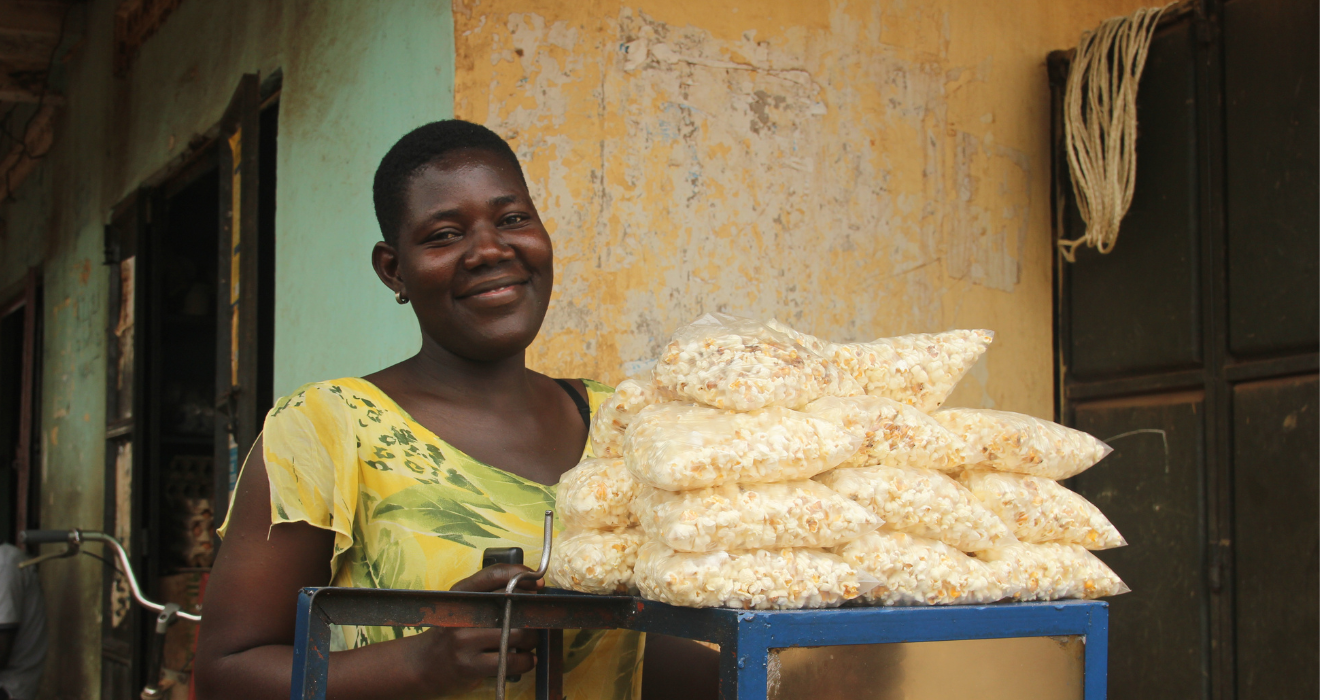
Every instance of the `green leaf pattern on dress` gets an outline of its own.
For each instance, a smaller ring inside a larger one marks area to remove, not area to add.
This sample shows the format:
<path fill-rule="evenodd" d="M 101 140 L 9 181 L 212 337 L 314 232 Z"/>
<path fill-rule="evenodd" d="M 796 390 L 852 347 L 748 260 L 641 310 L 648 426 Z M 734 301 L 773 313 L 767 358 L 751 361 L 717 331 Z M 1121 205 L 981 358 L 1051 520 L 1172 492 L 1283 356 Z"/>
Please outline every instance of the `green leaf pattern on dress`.
<path fill-rule="evenodd" d="M 479 462 L 430 433 L 372 384 L 358 378 L 311 384 L 278 401 L 267 417 L 265 444 L 267 468 L 271 472 L 273 513 L 276 522 L 299 520 L 336 531 L 336 568 L 331 585 L 399 589 L 446 588 L 476 571 L 482 550 L 488 547 L 521 546 L 531 562 L 538 558 L 544 510 L 555 508 L 557 487 L 539 484 Z M 618 630 L 565 631 L 565 696 L 622 700 L 639 698 L 642 635 Z M 420 628 L 364 627 L 333 627 L 332 649 L 341 650 L 390 640 L 424 631 Z M 336 519 L 335 507 L 310 496 L 326 490 L 328 478 L 335 493 L 356 493 L 356 498 L 335 498 L 342 519 Z M 588 379 L 585 383 L 594 409 L 613 390 Z M 512 688 L 512 699 L 531 698 L 530 675 Z M 461 697 L 476 700 L 492 696 L 492 683 Z M 321 458 L 307 455 L 327 455 L 334 464 L 320 464 Z M 282 470 L 284 477 L 276 480 L 273 470 Z M 334 525 L 351 520 L 346 530 Z M 355 448 L 345 452 L 345 441 Z M 284 420 L 296 413 L 298 420 Z"/>

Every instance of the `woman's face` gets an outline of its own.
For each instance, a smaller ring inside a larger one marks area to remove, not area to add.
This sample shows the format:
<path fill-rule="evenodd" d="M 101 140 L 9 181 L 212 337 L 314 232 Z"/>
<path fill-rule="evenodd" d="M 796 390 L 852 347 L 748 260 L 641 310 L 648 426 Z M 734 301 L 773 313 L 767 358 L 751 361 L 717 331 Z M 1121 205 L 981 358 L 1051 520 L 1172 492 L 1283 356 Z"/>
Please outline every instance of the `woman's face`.
<path fill-rule="evenodd" d="M 413 177 L 407 189 L 397 248 L 379 242 L 372 257 L 378 273 L 387 285 L 409 298 L 425 335 L 445 349 L 465 359 L 484 362 L 504 359 L 524 350 L 536 336 L 547 309 L 553 285 L 553 248 L 523 181 L 515 167 L 499 156 L 483 150 L 470 149 L 452 153 L 426 166 Z"/>

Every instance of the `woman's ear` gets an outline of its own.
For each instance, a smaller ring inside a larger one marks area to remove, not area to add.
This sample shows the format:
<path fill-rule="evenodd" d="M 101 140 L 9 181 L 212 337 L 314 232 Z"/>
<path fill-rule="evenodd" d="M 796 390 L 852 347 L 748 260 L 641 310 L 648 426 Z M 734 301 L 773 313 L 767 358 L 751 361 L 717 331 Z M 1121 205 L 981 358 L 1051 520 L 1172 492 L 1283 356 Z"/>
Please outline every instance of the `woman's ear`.
<path fill-rule="evenodd" d="M 384 241 L 378 241 L 375 245 L 372 252 L 372 261 L 373 267 L 381 281 L 397 295 L 401 295 L 406 298 L 407 293 L 404 282 L 398 275 L 399 257 L 396 248 Z"/>

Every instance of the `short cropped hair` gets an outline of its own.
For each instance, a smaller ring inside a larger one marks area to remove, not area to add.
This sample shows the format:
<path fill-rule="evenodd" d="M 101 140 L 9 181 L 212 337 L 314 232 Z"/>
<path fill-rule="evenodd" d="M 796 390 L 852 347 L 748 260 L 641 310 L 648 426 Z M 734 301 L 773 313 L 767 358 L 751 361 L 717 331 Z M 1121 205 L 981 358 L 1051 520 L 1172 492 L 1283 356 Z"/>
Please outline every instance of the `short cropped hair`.
<path fill-rule="evenodd" d="M 417 128 L 400 138 L 383 157 L 375 173 L 373 185 L 374 208 L 383 239 L 391 245 L 397 245 L 405 204 L 406 191 L 414 176 L 427 165 L 453 152 L 472 149 L 483 150 L 503 158 L 513 165 L 525 184 L 525 177 L 517 157 L 506 141 L 497 134 L 484 126 L 462 120 L 454 119 L 433 122 Z"/>

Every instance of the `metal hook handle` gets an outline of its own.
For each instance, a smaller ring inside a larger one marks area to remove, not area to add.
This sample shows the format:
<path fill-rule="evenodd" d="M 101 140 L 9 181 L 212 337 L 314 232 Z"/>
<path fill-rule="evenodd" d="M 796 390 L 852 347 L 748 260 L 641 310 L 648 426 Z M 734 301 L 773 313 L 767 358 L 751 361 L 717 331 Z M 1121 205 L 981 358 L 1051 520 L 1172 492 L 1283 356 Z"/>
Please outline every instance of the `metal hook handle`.
<path fill-rule="evenodd" d="M 522 572 L 511 578 L 505 589 L 506 598 L 500 640 L 498 668 L 496 683 L 496 700 L 505 700 L 505 691 L 512 607 L 513 603 L 512 595 L 521 580 L 540 580 L 548 569 L 551 554 L 553 531 L 553 510 L 546 510 L 544 514 L 543 547 L 540 563 L 537 571 Z"/>

